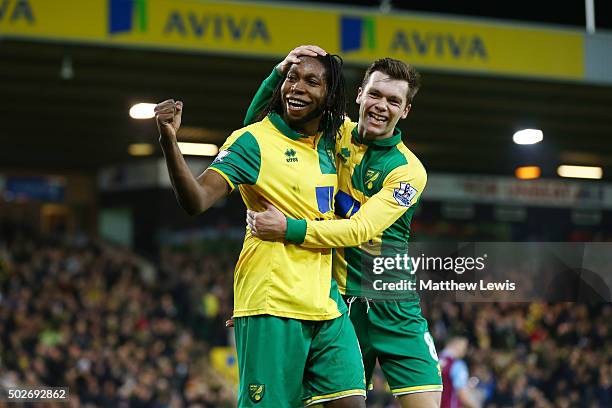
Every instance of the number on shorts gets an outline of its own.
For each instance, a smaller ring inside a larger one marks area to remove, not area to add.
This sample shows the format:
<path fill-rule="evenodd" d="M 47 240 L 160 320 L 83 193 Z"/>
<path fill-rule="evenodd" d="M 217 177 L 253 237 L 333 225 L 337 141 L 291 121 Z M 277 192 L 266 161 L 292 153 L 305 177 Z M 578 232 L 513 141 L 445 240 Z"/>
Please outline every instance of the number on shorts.
<path fill-rule="evenodd" d="M 439 361 L 434 342 L 432 337 L 429 332 L 425 332 L 424 335 L 424 339 L 429 349 L 429 350 L 431 356 L 436 362 Z"/>

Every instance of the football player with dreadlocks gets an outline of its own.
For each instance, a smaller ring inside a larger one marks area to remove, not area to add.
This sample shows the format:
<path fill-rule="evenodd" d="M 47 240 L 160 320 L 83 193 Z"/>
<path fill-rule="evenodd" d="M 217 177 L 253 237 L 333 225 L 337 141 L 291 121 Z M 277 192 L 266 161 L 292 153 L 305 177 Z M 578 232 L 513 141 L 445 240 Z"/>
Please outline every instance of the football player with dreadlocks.
<path fill-rule="evenodd" d="M 322 403 L 330 407 L 365 407 L 365 389 L 364 372 L 355 332 L 347 315 L 347 309 L 331 276 L 332 250 L 312 249 L 279 241 L 271 242 L 258 239 L 247 229 L 234 275 L 234 323 L 240 380 L 238 407 L 292 407 Z M 271 90 L 272 98 L 259 121 L 232 133 L 209 168 L 196 178 L 190 172 L 178 147 L 176 135 L 181 122 L 183 103 L 172 100 L 163 101 L 155 109 L 161 143 L 174 190 L 180 205 L 190 214 L 199 214 L 237 187 L 248 210 L 262 211 L 261 197 L 295 219 L 330 219 L 334 217 L 333 198 L 337 192 L 337 178 L 333 152 L 334 141 L 344 117 L 345 98 L 341 59 L 327 54 L 318 47 L 304 46 L 297 49 L 281 64 L 288 74 Z"/>

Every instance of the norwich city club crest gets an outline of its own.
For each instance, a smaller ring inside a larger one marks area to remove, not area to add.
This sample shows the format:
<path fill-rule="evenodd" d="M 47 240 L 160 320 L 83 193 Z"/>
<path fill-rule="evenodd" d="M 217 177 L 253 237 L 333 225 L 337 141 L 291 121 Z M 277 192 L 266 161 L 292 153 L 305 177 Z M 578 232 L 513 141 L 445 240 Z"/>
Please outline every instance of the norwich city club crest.
<path fill-rule="evenodd" d="M 249 387 L 249 397 L 253 403 L 258 403 L 263 399 L 265 392 L 265 385 L 261 384 L 250 384 Z"/>
<path fill-rule="evenodd" d="M 366 187 L 371 190 L 374 186 L 374 182 L 378 179 L 381 174 L 382 173 L 378 170 L 368 169 L 366 173 L 365 180 Z"/>

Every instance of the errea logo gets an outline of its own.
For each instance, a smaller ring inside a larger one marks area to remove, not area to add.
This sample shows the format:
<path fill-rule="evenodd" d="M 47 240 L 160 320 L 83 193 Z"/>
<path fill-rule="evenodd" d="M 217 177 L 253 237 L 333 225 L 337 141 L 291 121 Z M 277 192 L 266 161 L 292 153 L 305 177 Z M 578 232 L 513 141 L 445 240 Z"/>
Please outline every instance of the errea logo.
<path fill-rule="evenodd" d="M 290 148 L 285 151 L 286 162 L 298 162 L 297 153 L 294 149 Z"/>

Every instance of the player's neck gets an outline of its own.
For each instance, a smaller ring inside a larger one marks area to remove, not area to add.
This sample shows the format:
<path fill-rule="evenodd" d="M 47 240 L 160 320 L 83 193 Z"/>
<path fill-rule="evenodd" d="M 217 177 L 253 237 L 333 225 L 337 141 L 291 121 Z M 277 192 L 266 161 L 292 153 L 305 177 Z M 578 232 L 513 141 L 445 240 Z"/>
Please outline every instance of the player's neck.
<path fill-rule="evenodd" d="M 365 127 L 360 124 L 358 126 L 358 131 L 360 139 L 363 140 L 371 141 L 388 139 L 394 135 L 394 131 L 393 129 L 390 131 L 382 135 L 378 135 L 369 133 L 367 133 Z"/>
<path fill-rule="evenodd" d="M 320 124 L 320 118 L 313 119 L 306 122 L 294 121 L 289 121 L 287 117 L 284 117 L 285 122 L 295 131 L 303 135 L 308 136 L 314 135 L 318 132 Z"/>
<path fill-rule="evenodd" d="M 312 121 L 305 124 L 300 132 L 301 133 L 305 135 L 312 135 L 316 133 L 317 133 L 320 124 L 320 120 L 314 120 L 316 121 Z"/>

